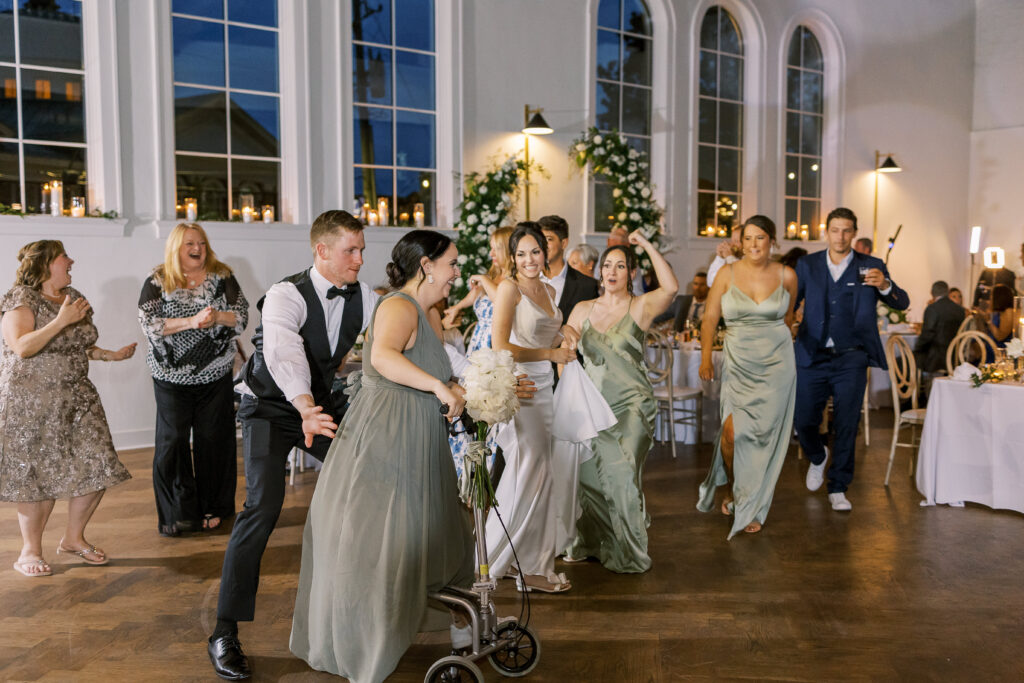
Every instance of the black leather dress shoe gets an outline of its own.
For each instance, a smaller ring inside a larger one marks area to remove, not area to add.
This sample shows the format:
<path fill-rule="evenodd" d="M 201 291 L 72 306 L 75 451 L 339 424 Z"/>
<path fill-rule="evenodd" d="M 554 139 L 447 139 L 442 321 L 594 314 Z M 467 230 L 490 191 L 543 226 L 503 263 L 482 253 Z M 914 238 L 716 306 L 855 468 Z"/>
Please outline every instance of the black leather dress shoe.
<path fill-rule="evenodd" d="M 208 642 L 208 654 L 218 676 L 228 680 L 243 680 L 251 677 L 251 671 L 247 659 L 242 650 L 241 645 L 236 636 L 223 636 L 215 639 L 211 637 Z"/>

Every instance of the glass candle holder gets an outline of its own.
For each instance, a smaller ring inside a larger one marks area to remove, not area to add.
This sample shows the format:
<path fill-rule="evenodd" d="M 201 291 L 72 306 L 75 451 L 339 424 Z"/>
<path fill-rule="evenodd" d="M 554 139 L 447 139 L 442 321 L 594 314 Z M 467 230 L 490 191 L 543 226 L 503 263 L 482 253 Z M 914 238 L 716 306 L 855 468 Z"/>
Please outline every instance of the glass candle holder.
<path fill-rule="evenodd" d="M 379 197 L 377 204 L 377 214 L 378 224 L 382 226 L 386 226 L 390 224 L 389 201 L 387 197 Z"/>
<path fill-rule="evenodd" d="M 416 203 L 414 206 L 413 218 L 415 227 L 420 228 L 424 227 L 425 218 L 424 203 Z"/>
<path fill-rule="evenodd" d="M 44 183 L 41 188 L 41 195 L 38 209 L 39 213 L 44 214 L 50 213 L 49 212 L 51 197 L 51 189 L 49 183 Z"/>
<path fill-rule="evenodd" d="M 240 193 L 239 198 L 239 206 L 242 220 L 244 223 L 248 223 L 252 222 L 255 214 L 255 203 L 254 196 L 250 193 Z"/>
<path fill-rule="evenodd" d="M 86 199 L 82 196 L 73 196 L 71 199 L 71 204 L 70 213 L 72 217 L 84 217 L 86 214 Z"/>
<path fill-rule="evenodd" d="M 197 202 L 195 198 L 188 197 L 184 199 L 184 209 L 187 222 L 195 222 L 197 219 Z"/>
<path fill-rule="evenodd" d="M 378 219 L 377 212 L 371 209 L 367 211 L 367 226 L 378 226 Z"/>
<path fill-rule="evenodd" d="M 263 205 L 261 213 L 263 223 L 271 223 L 275 221 L 274 209 L 274 205 Z"/>

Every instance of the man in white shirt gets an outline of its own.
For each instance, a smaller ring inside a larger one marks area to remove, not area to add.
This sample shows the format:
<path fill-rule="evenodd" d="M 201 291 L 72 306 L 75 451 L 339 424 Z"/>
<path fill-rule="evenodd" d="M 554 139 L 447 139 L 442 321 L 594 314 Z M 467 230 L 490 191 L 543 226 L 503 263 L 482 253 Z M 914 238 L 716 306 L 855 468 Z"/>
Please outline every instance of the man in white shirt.
<path fill-rule="evenodd" d="M 567 320 L 574 306 L 581 301 L 598 298 L 598 285 L 597 281 L 570 267 L 565 261 L 565 250 L 568 244 L 568 225 L 563 217 L 553 215 L 540 218 L 538 222 L 545 237 L 549 269 L 541 279 L 555 289 L 555 300 L 563 315 L 563 321 Z"/>
<path fill-rule="evenodd" d="M 734 263 L 742 256 L 741 235 L 742 237 L 742 225 L 738 225 L 733 227 L 730 241 L 724 241 L 719 244 L 716 249 L 716 256 L 708 268 L 707 275 L 707 284 L 709 288 L 713 286 L 714 280 L 718 272 L 724 265 Z"/>
<path fill-rule="evenodd" d="M 292 447 L 302 448 L 323 461 L 345 407 L 344 395 L 331 392 L 335 372 L 369 320 L 379 295 L 358 280 L 365 243 L 360 221 L 343 210 L 326 211 L 313 222 L 310 235 L 314 258 L 313 267 L 277 282 L 258 304 L 263 319 L 252 340 L 256 348 L 243 370 L 242 401 L 238 414 L 242 421 L 247 494 L 244 509 L 237 515 L 225 555 L 218 605 L 216 629 L 208 641 L 208 652 L 218 676 L 232 680 L 246 679 L 252 675 L 237 636 L 237 621 L 253 621 L 260 561 L 281 510 L 285 491 L 285 465 Z"/>

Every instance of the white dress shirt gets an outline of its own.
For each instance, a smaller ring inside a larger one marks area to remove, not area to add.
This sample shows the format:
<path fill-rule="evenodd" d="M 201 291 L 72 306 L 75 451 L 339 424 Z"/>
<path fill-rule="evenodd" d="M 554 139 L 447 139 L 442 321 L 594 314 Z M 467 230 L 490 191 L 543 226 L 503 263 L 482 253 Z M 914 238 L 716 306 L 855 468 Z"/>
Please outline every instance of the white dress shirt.
<path fill-rule="evenodd" d="M 735 263 L 739 259 L 731 254 L 729 256 L 724 258 L 716 254 L 715 258 L 708 268 L 707 275 L 707 283 L 709 288 L 713 285 L 715 277 L 724 265 Z"/>
<path fill-rule="evenodd" d="M 541 277 L 542 282 L 549 284 L 553 287 L 555 291 L 554 300 L 557 305 L 560 300 L 565 287 L 567 270 L 570 266 L 566 263 L 563 262 L 563 266 L 561 272 L 557 275 L 550 278 L 542 274 Z"/>
<path fill-rule="evenodd" d="M 299 332 L 306 320 L 307 308 L 305 300 L 292 282 L 279 282 L 272 286 L 266 295 L 262 311 L 263 343 L 263 355 L 272 378 L 289 401 L 303 394 L 311 394 L 311 373 L 305 352 L 303 339 Z M 324 312 L 330 348 L 333 354 L 337 346 L 346 299 L 340 296 L 327 300 L 327 293 L 332 284 L 313 267 L 310 271 L 310 278 Z M 360 330 L 365 330 L 371 318 L 374 308 L 379 297 L 367 284 L 360 282 L 363 318 Z"/>

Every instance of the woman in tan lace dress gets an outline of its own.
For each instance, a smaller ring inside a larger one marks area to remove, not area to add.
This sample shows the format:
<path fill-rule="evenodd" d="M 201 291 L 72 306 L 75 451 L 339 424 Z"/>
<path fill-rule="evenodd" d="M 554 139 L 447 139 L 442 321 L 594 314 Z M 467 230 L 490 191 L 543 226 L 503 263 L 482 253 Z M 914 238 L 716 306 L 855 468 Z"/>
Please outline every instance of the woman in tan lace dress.
<path fill-rule="evenodd" d="M 114 351 L 96 347 L 98 335 L 87 300 L 70 286 L 72 261 L 60 241 L 44 240 L 28 244 L 18 252 L 19 265 L 14 286 L 0 300 L 0 325 L 4 342 L 0 350 L 0 501 L 16 502 L 24 546 L 14 568 L 28 577 L 49 576 L 52 572 L 42 553 L 42 533 L 57 498 L 69 498 L 68 524 L 56 552 L 88 564 L 101 565 L 109 562 L 105 553 L 84 539 L 84 530 L 106 488 L 131 477 L 117 457 L 98 393 L 88 377 L 88 360 L 116 361 L 132 357 L 135 343 Z"/>

